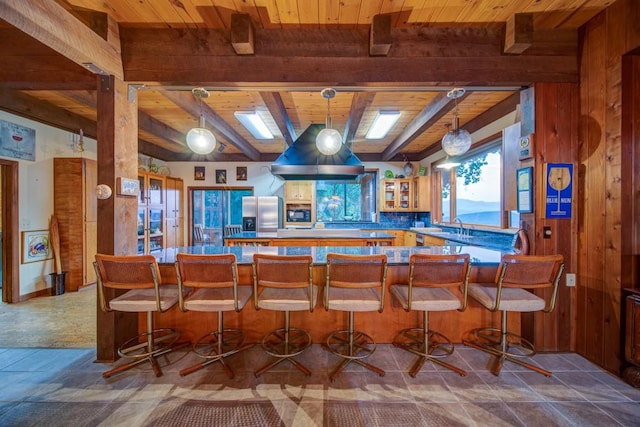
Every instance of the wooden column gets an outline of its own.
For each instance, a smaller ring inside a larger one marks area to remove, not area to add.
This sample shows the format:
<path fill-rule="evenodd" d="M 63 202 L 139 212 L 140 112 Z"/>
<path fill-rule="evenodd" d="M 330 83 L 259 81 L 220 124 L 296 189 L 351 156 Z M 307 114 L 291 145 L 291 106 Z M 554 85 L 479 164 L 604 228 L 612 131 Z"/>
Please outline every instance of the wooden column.
<path fill-rule="evenodd" d="M 98 217 L 97 249 L 98 253 L 122 255 L 132 255 L 137 253 L 137 197 L 117 196 L 116 181 L 118 177 L 137 179 L 138 129 L 136 91 L 128 89 L 128 85 L 112 76 L 98 76 L 98 85 L 97 114 L 98 118 L 97 137 L 98 184 L 107 184 L 112 188 L 113 194 L 108 200 L 98 200 Z M 119 312 L 104 313 L 97 304 L 97 360 L 102 361 L 111 361 L 117 358 L 117 347 L 129 338 L 137 334 L 137 315 Z"/>

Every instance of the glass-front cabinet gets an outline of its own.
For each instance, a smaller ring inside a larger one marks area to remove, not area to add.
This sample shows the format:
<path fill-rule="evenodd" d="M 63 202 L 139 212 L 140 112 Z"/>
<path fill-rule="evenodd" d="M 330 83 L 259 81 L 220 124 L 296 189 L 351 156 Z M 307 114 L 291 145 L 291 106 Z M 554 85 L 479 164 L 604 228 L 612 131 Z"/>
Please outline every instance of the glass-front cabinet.
<path fill-rule="evenodd" d="M 138 239 L 138 253 L 144 254 L 165 248 L 165 235 L 164 231 L 165 223 L 165 196 L 166 176 L 140 172 L 138 177 L 140 186 L 138 205 L 138 225 L 137 229 Z"/>
<path fill-rule="evenodd" d="M 380 201 L 381 211 L 391 212 L 404 211 L 412 211 L 412 179 L 383 179 L 381 182 L 381 203 Z"/>

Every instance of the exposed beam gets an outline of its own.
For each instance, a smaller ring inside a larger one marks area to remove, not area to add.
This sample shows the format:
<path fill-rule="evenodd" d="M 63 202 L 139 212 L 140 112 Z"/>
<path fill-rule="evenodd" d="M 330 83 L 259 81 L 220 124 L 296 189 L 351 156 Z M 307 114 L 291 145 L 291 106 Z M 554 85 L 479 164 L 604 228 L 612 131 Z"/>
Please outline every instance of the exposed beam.
<path fill-rule="evenodd" d="M 95 121 L 56 106 L 48 102 L 43 101 L 18 91 L 9 90 L 0 88 L 0 109 L 19 116 L 23 117 L 61 129 L 72 132 L 78 132 L 79 129 L 83 129 L 84 134 L 92 138 L 96 138 L 97 132 L 97 126 Z"/>
<path fill-rule="evenodd" d="M 60 55 L 52 49 L 35 40 L 23 32 L 15 28 L 0 28 L 0 40 L 6 41 L 0 44 L 0 86 L 10 89 L 39 90 L 48 89 L 52 90 L 63 89 L 96 89 L 96 77 L 83 67 Z"/>
<path fill-rule="evenodd" d="M 504 52 L 511 54 L 520 54 L 522 53 L 532 46 L 534 40 L 533 36 L 534 32 L 533 23 L 533 13 L 516 13 L 507 20 L 505 34 Z"/>
<path fill-rule="evenodd" d="M 293 124 L 284 104 L 283 100 L 280 94 L 276 92 L 259 92 L 260 95 L 276 123 L 278 128 L 282 134 L 287 145 L 291 145 L 297 137 Z"/>
<path fill-rule="evenodd" d="M 372 24 L 370 28 L 369 43 L 369 54 L 372 56 L 387 56 L 392 45 L 391 28 L 391 15 L 385 14 L 387 15 L 375 15 L 373 18 Z"/>
<path fill-rule="evenodd" d="M 401 153 L 402 149 L 408 145 L 423 132 L 439 120 L 456 105 L 454 100 L 449 98 L 446 93 L 441 93 L 436 96 L 414 119 L 403 131 L 382 153 L 382 160 L 389 161 L 395 156 Z M 457 99 L 458 103 L 462 102 L 470 93 L 467 92 Z"/>
<path fill-rule="evenodd" d="M 150 115 L 142 110 L 138 109 L 138 126 L 139 130 L 149 133 L 170 143 L 174 143 L 182 148 L 186 148 L 185 139 L 185 134 L 176 130 Z M 86 106 L 96 108 L 97 96 L 95 91 L 68 91 L 61 94 Z"/>
<path fill-rule="evenodd" d="M 512 112 L 516 109 L 520 102 L 520 93 L 517 92 L 507 98 L 473 119 L 461 126 L 471 134 Z M 417 158 L 409 160 L 420 160 L 430 156 L 441 150 L 441 144 L 437 143 L 414 155 Z"/>
<path fill-rule="evenodd" d="M 231 43 L 237 55 L 251 55 L 255 53 L 254 48 L 254 28 L 249 14 L 231 14 Z"/>
<path fill-rule="evenodd" d="M 362 119 L 364 112 L 375 96 L 375 92 L 356 92 L 353 97 L 346 123 L 344 133 L 343 140 L 353 151 L 353 140 Z"/>
<path fill-rule="evenodd" d="M 190 93 L 182 91 L 161 91 L 162 94 L 178 106 L 195 117 L 199 117 L 201 113 L 205 118 L 206 122 L 213 128 L 214 132 L 221 135 L 244 154 L 252 161 L 258 161 L 260 158 L 260 153 L 246 140 L 238 133 L 213 110 L 205 102 L 199 103 L 194 96 Z"/>
<path fill-rule="evenodd" d="M 204 86 L 236 85 L 240 78 L 243 83 L 318 84 L 337 86 L 341 84 L 377 85 L 393 83 L 435 85 L 445 82 L 449 85 L 525 85 L 534 82 L 578 82 L 577 44 L 567 44 L 565 37 L 554 55 L 531 55 L 527 52 L 520 56 L 504 55 L 502 49 L 504 41 L 502 28 L 465 28 L 405 28 L 392 30 L 394 48 L 385 57 L 373 57 L 369 55 L 367 30 L 353 29 L 316 29 L 256 30 L 255 55 L 237 56 L 224 34 L 215 30 L 202 30 L 184 31 L 169 29 L 122 28 L 121 33 L 127 79 L 150 84 Z M 531 49 L 535 51 L 535 42 Z"/>
<path fill-rule="evenodd" d="M 91 69 L 93 73 L 113 75 L 120 79 L 124 79 L 124 74 L 121 56 L 114 45 L 120 46 L 119 41 L 107 42 L 95 33 L 62 7 L 53 1 L 29 0 L 1 0 L 0 5 L 0 16 L 6 21 L 76 63 Z"/>

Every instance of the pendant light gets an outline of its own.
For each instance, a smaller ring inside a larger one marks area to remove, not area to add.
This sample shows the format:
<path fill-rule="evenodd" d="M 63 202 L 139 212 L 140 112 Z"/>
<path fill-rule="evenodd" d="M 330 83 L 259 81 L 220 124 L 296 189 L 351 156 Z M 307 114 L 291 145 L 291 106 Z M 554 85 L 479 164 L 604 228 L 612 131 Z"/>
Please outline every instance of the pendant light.
<path fill-rule="evenodd" d="M 445 135 L 442 140 L 442 147 L 445 153 L 450 156 L 458 156 L 468 151 L 472 143 L 471 135 L 465 130 L 459 128 L 458 106 L 457 99 L 464 95 L 465 89 L 461 88 L 457 88 L 448 92 L 447 97 L 454 100 L 455 104 L 455 109 L 452 127 Z"/>
<path fill-rule="evenodd" d="M 204 116 L 202 113 L 202 98 L 209 98 L 209 92 L 203 88 L 194 88 L 192 91 L 193 95 L 200 100 L 200 114 L 198 127 L 190 129 L 186 136 L 186 141 L 187 145 L 194 153 L 204 155 L 211 153 L 216 148 L 216 139 L 212 132 L 205 127 L 205 121 Z"/>
<path fill-rule="evenodd" d="M 338 131 L 332 128 L 332 122 L 330 114 L 330 101 L 336 94 L 335 89 L 330 88 L 326 88 L 321 91 L 321 95 L 327 100 L 327 106 L 326 127 L 319 132 L 316 138 L 316 146 L 320 152 L 325 155 L 334 155 L 342 148 L 342 137 Z"/>

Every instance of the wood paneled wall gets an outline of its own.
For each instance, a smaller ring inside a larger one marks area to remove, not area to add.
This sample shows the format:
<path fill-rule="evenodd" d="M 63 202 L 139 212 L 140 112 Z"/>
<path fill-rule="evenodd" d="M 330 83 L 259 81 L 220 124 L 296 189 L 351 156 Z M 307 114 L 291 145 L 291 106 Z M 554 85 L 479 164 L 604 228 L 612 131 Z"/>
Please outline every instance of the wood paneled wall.
<path fill-rule="evenodd" d="M 535 178 L 534 193 L 535 213 L 522 215 L 522 220 L 529 232 L 532 253 L 539 255 L 560 253 L 565 257 L 566 273 L 577 273 L 576 253 L 578 246 L 576 232 L 580 215 L 581 202 L 577 196 L 579 192 L 578 180 L 579 168 L 576 161 L 578 155 L 579 85 L 568 84 L 535 84 L 535 155 L 534 174 Z M 523 332 L 532 337 L 538 350 L 547 351 L 574 351 L 576 315 L 575 311 L 576 289 L 566 287 L 564 275 L 560 284 L 556 309 L 550 314 L 537 313 L 533 316 L 523 316 Z M 550 163 L 574 163 L 573 188 L 573 213 L 571 219 L 545 219 L 546 182 L 546 164 Z M 551 227 L 551 238 L 543 238 L 543 227 Z"/>
<path fill-rule="evenodd" d="M 636 0 L 619 0 L 586 24 L 581 31 L 579 151 L 578 198 L 579 207 L 578 230 L 576 351 L 611 372 L 618 374 L 622 361 L 620 329 L 623 321 L 621 317 L 621 300 L 623 247 L 632 248 L 626 241 L 639 231 L 637 225 L 627 223 L 628 217 L 622 214 L 622 209 L 633 211 L 639 207 L 623 205 L 623 190 L 637 192 L 638 173 L 633 168 L 634 159 L 629 157 L 629 147 L 623 147 L 623 140 L 634 146 L 639 142 L 623 135 L 622 112 L 622 93 L 630 88 L 623 86 L 622 57 L 640 46 L 640 32 L 637 25 L 640 20 L 640 3 Z M 639 120 L 637 113 L 633 118 L 626 116 L 625 120 Z M 634 200 L 626 196 L 625 201 Z"/>

